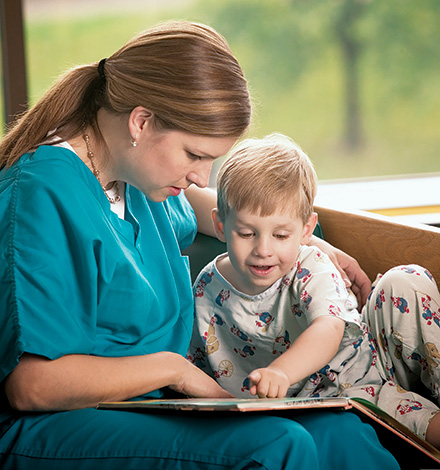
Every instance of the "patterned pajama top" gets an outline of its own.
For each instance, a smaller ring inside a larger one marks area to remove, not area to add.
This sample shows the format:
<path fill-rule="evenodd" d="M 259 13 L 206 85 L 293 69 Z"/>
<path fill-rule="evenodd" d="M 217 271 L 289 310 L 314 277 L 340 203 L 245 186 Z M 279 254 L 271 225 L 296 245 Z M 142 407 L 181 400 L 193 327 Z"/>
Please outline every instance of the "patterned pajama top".
<path fill-rule="evenodd" d="M 345 395 L 345 389 L 364 384 L 382 384 L 383 380 L 376 367 L 372 367 L 376 362 L 376 350 L 367 326 L 362 322 L 362 316 L 357 310 L 357 303 L 353 294 L 347 290 L 339 273 L 327 256 L 314 247 L 302 246 L 297 262 L 290 272 L 265 291 L 257 295 L 247 295 L 236 290 L 216 269 L 217 260 L 226 255 L 221 255 L 203 269 L 194 284 L 195 306 L 195 324 L 188 359 L 217 380 L 221 386 L 237 397 L 250 397 L 248 374 L 255 369 L 268 366 L 278 356 L 285 352 L 314 319 L 326 315 L 335 316 L 345 321 L 345 331 L 337 354 L 325 367 L 289 388 L 288 396 L 312 397 Z"/>

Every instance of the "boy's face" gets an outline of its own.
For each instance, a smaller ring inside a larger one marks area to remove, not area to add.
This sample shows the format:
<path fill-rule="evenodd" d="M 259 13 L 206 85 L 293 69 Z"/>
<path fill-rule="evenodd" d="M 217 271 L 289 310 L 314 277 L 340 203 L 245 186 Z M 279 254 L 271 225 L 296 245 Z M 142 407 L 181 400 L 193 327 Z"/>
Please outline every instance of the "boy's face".
<path fill-rule="evenodd" d="M 231 284 L 243 293 L 254 295 L 262 292 L 292 269 L 296 262 L 300 246 L 309 242 L 316 224 L 317 217 L 314 213 L 305 225 L 299 217 L 288 212 L 278 211 L 271 215 L 264 217 L 251 213 L 247 210 L 236 211 L 231 210 L 222 224 L 216 211 L 213 212 L 213 219 L 218 238 L 227 243 L 229 259 L 224 261 L 222 273 Z"/>

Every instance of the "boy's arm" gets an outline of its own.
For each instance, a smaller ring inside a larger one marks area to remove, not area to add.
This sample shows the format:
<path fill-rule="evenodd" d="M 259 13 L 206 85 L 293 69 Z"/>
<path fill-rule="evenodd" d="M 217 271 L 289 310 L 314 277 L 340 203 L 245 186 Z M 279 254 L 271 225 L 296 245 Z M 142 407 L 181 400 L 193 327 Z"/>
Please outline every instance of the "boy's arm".
<path fill-rule="evenodd" d="M 289 387 L 324 367 L 336 354 L 343 336 L 346 322 L 334 316 L 323 316 L 314 320 L 306 330 L 302 333 L 288 350 L 276 359 L 267 367 L 254 370 L 249 376 L 251 382 L 250 393 L 261 398 L 266 397 L 270 398 L 285 397 Z"/>

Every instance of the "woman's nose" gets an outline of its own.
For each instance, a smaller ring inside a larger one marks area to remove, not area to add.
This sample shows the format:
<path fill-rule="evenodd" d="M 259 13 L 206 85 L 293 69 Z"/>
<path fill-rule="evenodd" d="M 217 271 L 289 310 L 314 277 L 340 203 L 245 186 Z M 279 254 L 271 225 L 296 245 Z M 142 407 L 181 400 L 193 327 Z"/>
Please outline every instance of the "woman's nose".
<path fill-rule="evenodd" d="M 209 179 L 212 163 L 210 162 L 202 162 L 204 163 L 197 171 L 193 171 L 188 174 L 187 178 L 190 183 L 196 184 L 199 188 L 204 188 L 208 186 Z"/>

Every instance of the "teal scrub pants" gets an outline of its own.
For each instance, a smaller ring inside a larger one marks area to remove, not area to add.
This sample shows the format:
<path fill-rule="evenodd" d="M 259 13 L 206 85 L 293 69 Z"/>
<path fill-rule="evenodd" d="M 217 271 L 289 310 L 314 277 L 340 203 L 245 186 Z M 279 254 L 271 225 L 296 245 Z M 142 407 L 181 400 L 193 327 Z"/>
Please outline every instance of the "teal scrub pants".
<path fill-rule="evenodd" d="M 277 416 L 258 415 L 180 414 L 151 414 L 123 411 L 86 409 L 82 410 L 20 416 L 16 415 L 0 425 L 0 469 L 53 470 L 103 469 L 132 470 L 136 469 L 157 470 L 234 470 L 269 469 L 313 470 L 318 469 L 350 470 L 399 469 L 398 465 L 390 453 L 381 446 L 372 428 L 361 422 L 357 416 L 348 412 L 327 411 L 316 413 L 295 414 L 295 420 Z"/>

